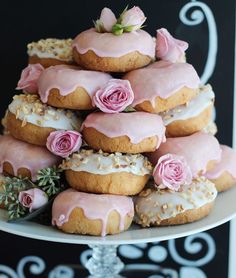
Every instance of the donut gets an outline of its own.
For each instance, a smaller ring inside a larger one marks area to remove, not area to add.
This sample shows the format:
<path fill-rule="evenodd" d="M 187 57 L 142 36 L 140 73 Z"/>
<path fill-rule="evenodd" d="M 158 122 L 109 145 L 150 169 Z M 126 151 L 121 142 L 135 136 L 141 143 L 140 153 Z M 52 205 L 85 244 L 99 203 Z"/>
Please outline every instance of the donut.
<path fill-rule="evenodd" d="M 132 222 L 134 214 L 134 208 L 132 198 L 124 196 L 107 195 L 105 194 L 99 195 L 80 192 L 73 189 L 67 189 L 55 198 L 52 209 L 52 224 L 56 226 L 61 230 L 67 233 L 84 234 L 100 236 L 104 236 L 107 234 L 116 234 L 128 229 Z"/>
<path fill-rule="evenodd" d="M 132 105 L 135 109 L 152 113 L 158 113 L 166 111 L 188 102 L 196 96 L 199 91 L 200 80 L 193 66 L 187 63 L 173 63 L 165 61 L 158 61 L 145 68 L 132 71 L 126 74 L 123 78 L 129 80 L 134 93 L 134 101 Z"/>
<path fill-rule="evenodd" d="M 29 64 L 35 64 L 39 63 L 44 67 L 46 68 L 51 66 L 63 64 L 72 64 L 73 62 L 72 51 L 72 39 L 61 39 L 49 38 L 47 39 L 42 39 L 36 42 L 29 43 L 27 46 L 27 53 L 29 57 Z"/>
<path fill-rule="evenodd" d="M 141 192 L 147 182 L 152 171 L 152 165 L 143 155 L 139 154 L 132 155 L 130 154 L 112 153 L 112 154 L 101 152 L 103 151 L 95 152 L 92 150 L 82 150 L 78 153 L 74 153 L 73 156 L 64 161 L 60 168 L 65 170 L 66 179 L 70 186 L 75 189 L 81 191 L 95 193 L 122 195 L 135 195 Z"/>
<path fill-rule="evenodd" d="M 6 173 L 10 175 L 18 177 L 23 177 L 21 178 L 27 177 L 35 182 L 38 171 L 42 169 L 58 165 L 61 161 L 61 159 L 49 152 L 46 148 L 34 145 L 29 144 L 16 139 L 9 135 L 0 135 L 0 150 L 1 148 L 0 157 L 0 173 Z"/>
<path fill-rule="evenodd" d="M 236 184 L 236 152 L 231 148 L 225 145 L 221 145 L 222 153 L 221 159 L 214 167 L 214 168 L 208 171 L 204 174 L 204 176 L 215 184 L 216 188 L 219 192 L 227 190 Z"/>
<path fill-rule="evenodd" d="M 168 111 L 160 113 L 163 119 L 164 124 L 166 127 L 166 135 L 169 137 L 176 137 L 187 136 L 202 130 L 208 126 L 211 121 L 212 117 L 212 112 L 214 101 L 214 94 L 210 86 L 205 86 L 200 89 L 199 94 L 195 98 L 191 100 L 186 104 L 178 106 Z"/>
<path fill-rule="evenodd" d="M 183 185 L 182 190 L 179 192 L 169 190 L 160 190 L 148 188 L 141 192 L 138 196 L 134 198 L 135 210 L 135 214 L 134 221 L 143 227 L 176 225 L 190 223 L 198 220 L 208 215 L 211 211 L 213 207 L 215 199 L 217 195 L 217 191 L 213 183 L 205 179 L 201 178 L 195 180 L 189 185 Z"/>
<path fill-rule="evenodd" d="M 91 113 L 84 121 L 81 129 L 85 140 L 89 146 L 96 150 L 102 150 L 109 153 L 116 152 L 131 153 L 135 154 L 136 153 L 151 152 L 157 149 L 161 143 L 165 141 L 165 129 L 161 117 L 158 115 L 141 112 L 124 113 L 108 114 L 100 112 L 95 113 Z"/>
<path fill-rule="evenodd" d="M 56 109 L 41 103 L 37 95 L 15 95 L 12 102 L 8 107 L 8 112 L 6 116 L 6 127 L 10 134 L 16 138 L 23 141 L 33 144 L 42 146 L 46 146 L 46 140 L 50 133 L 56 130 L 79 130 L 81 122 L 80 118 L 70 111 L 60 109 Z"/>
<path fill-rule="evenodd" d="M 134 32 L 127 33 L 117 36 L 111 33 L 98 33 L 94 27 L 79 34 L 74 40 L 72 45 L 73 49 L 73 56 L 76 63 L 87 69 L 108 72 L 127 72 L 148 65 L 155 57 L 155 43 L 150 35 L 143 30 L 138 30 Z"/>
<path fill-rule="evenodd" d="M 172 138 L 167 138 L 166 142 L 162 144 L 156 151 L 152 153 L 146 154 L 149 159 L 154 166 L 160 157 L 168 153 L 179 155 L 184 157 L 192 172 L 193 177 L 197 177 L 203 174 L 208 170 L 212 169 L 217 162 L 221 159 L 221 153 L 222 153 L 219 142 L 213 135 L 202 132 L 198 132 L 189 136 Z"/>
<path fill-rule="evenodd" d="M 106 84 L 108 80 L 112 78 L 109 74 L 104 73 L 100 72 L 80 70 L 76 67 L 63 65 L 58 65 L 47 69 L 42 73 L 38 81 L 39 93 L 42 102 L 58 108 L 64 108 L 81 110 L 85 110 L 94 109 L 91 99 L 92 97 L 99 88 Z"/>

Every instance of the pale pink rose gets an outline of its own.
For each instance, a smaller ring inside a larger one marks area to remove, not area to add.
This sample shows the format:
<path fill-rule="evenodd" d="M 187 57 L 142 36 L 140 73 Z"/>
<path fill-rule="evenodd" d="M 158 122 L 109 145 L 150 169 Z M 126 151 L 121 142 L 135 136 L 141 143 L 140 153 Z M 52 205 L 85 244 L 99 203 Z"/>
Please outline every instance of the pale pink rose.
<path fill-rule="evenodd" d="M 121 16 L 121 23 L 122 27 L 125 27 L 129 29 L 125 31 L 134 31 L 141 28 L 146 19 L 146 18 L 142 10 L 138 7 L 134 6 L 134 7 L 124 12 Z"/>
<path fill-rule="evenodd" d="M 161 59 L 167 61 L 174 62 L 172 63 L 179 62 L 184 62 L 185 58 L 185 51 L 186 51 L 188 47 L 188 43 L 184 41 L 176 39 L 169 33 L 167 29 L 163 28 L 157 30 L 156 49 L 156 56 Z"/>
<path fill-rule="evenodd" d="M 181 185 L 188 184 L 192 183 L 192 174 L 190 168 L 187 164 L 184 158 L 184 157 L 171 154 L 166 154 L 159 158 L 159 159 L 153 171 L 153 174 L 154 180 L 158 188 L 168 188 L 172 190 L 177 191 L 180 189 Z"/>
<path fill-rule="evenodd" d="M 30 212 L 39 208 L 46 204 L 48 201 L 48 197 L 46 193 L 40 189 L 37 188 L 33 188 L 26 191 L 21 191 L 19 194 L 18 199 L 21 205 L 29 209 Z"/>
<path fill-rule="evenodd" d="M 22 71 L 20 79 L 18 82 L 16 90 L 23 90 L 27 92 L 28 93 L 37 93 L 38 89 L 38 80 L 41 74 L 44 69 L 42 65 L 40 64 L 30 64 Z"/>
<path fill-rule="evenodd" d="M 107 32 L 111 32 L 112 31 L 112 27 L 116 24 L 117 20 L 114 14 L 111 9 L 105 7 L 101 12 L 100 19 L 99 18 L 99 23 L 102 25 L 103 31 Z"/>
<path fill-rule="evenodd" d="M 79 150 L 82 144 L 82 137 L 80 133 L 76 131 L 66 131 L 61 130 L 57 131 L 51 132 L 47 139 L 47 141 L 46 145 L 49 151 L 58 156 L 65 158 L 69 156 L 71 154 Z"/>
<path fill-rule="evenodd" d="M 132 103 L 134 99 L 134 94 L 129 81 L 128 80 L 114 79 L 110 79 L 105 85 L 96 92 L 94 96 L 92 101 L 94 106 L 98 107 L 100 110 L 106 113 L 118 113 L 122 111 Z"/>

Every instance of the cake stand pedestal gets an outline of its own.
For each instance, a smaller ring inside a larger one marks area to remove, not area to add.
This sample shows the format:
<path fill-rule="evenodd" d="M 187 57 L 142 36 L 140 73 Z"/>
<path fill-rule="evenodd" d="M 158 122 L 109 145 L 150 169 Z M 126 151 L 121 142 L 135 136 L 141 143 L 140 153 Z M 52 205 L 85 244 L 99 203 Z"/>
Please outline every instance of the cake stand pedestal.
<path fill-rule="evenodd" d="M 236 186 L 231 189 L 218 195 L 214 208 L 209 216 L 199 221 L 190 224 L 168 227 L 147 228 L 143 229 L 138 226 L 133 224 L 128 231 L 122 233 L 117 235 L 112 235 L 104 237 L 99 237 L 65 234 L 55 228 L 38 224 L 33 222 L 15 223 L 11 223 L 7 222 L 7 216 L 6 211 L 0 209 L 0 230 L 13 234 L 30 238 L 54 242 L 76 244 L 84 244 L 89 246 L 93 250 L 92 257 L 87 262 L 86 266 L 93 278 L 108 278 L 123 277 L 118 275 L 123 268 L 125 266 L 117 256 L 117 246 L 124 244 L 134 244 L 152 242 L 156 242 L 187 236 L 213 228 L 230 220 L 236 216 L 236 208 L 235 204 L 236 196 Z"/>
<path fill-rule="evenodd" d="M 92 257 L 87 261 L 86 266 L 86 267 L 91 275 L 91 276 L 88 277 L 95 278 L 106 278 L 113 277 L 120 278 L 123 276 L 118 275 L 123 268 L 124 268 L 124 264 L 117 255 L 117 245 L 89 245 L 89 246 L 92 250 Z"/>

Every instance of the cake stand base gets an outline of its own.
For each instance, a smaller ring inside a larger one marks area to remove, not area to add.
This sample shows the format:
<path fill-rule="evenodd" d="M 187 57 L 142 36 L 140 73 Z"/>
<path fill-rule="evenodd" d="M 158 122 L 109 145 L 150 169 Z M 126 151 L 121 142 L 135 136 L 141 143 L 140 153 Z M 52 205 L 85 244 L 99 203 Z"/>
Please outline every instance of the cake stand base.
<path fill-rule="evenodd" d="M 89 246 L 92 250 L 92 257 L 87 261 L 86 266 L 86 267 L 91 275 L 88 277 L 93 278 L 122 278 L 122 276 L 118 275 L 123 268 L 124 268 L 124 264 L 117 255 L 117 245 L 89 245 Z"/>

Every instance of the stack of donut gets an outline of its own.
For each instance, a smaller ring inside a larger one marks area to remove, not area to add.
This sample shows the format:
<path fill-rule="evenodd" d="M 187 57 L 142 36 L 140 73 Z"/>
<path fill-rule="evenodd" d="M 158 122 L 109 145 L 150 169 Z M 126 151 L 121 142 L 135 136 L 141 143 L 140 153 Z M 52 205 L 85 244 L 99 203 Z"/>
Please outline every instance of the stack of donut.
<path fill-rule="evenodd" d="M 26 176 L 34 180 L 38 169 L 60 164 L 70 188 L 59 194 L 54 201 L 52 212 L 52 224 L 67 233 L 98 235 L 115 234 L 127 230 L 133 221 L 144 227 L 182 224 L 195 221 L 204 217 L 210 213 L 218 191 L 226 190 L 236 183 L 236 155 L 232 149 L 226 146 L 221 146 L 215 137 L 216 127 L 212 119 L 212 113 L 214 106 L 214 94 L 210 85 L 201 85 L 199 77 L 192 65 L 186 62 L 185 54 L 188 44 L 172 37 L 168 31 L 163 28 L 158 30 L 156 39 L 141 28 L 146 18 L 138 6 L 125 11 L 118 19 L 109 8 L 103 8 L 100 19 L 95 22 L 95 27 L 81 33 L 73 40 L 46 39 L 28 44 L 29 65 L 23 70 L 17 88 L 23 92 L 15 96 L 7 111 L 4 119 L 5 135 L 0 137 L 0 172 L 22 177 Z M 77 143 L 81 135 L 83 142 Z"/>

